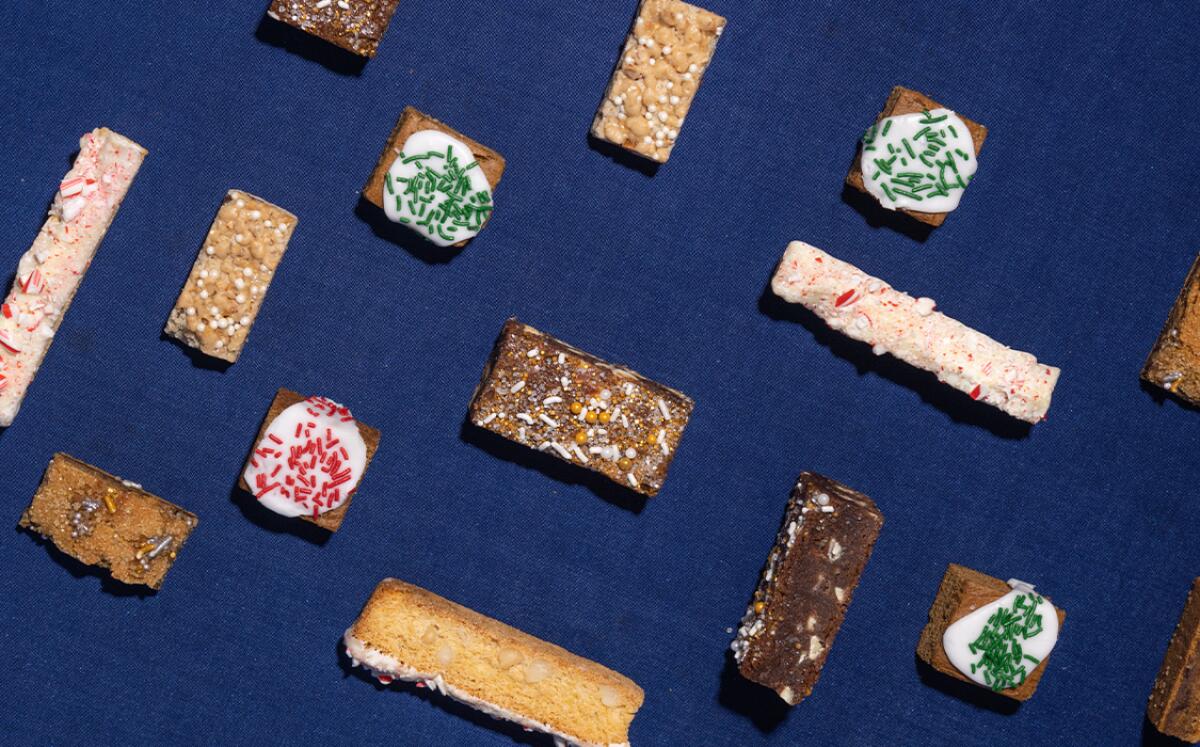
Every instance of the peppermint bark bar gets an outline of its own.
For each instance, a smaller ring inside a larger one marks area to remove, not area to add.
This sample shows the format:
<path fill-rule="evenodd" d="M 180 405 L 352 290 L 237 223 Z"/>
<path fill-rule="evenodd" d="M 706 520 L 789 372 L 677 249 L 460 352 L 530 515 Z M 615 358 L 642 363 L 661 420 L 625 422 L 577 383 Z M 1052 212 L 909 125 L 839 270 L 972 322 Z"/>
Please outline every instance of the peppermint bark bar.
<path fill-rule="evenodd" d="M 608 88 L 593 121 L 591 132 L 593 136 L 660 163 L 667 162 L 726 23 L 725 18 L 702 8 L 677 0 L 642 0 Z"/>
<path fill-rule="evenodd" d="M 400 0 L 273 0 L 267 12 L 268 16 L 362 57 L 373 58 Z"/>
<path fill-rule="evenodd" d="M 966 188 L 970 176 L 961 182 L 956 178 L 960 168 L 966 167 L 974 174 L 976 160 L 989 132 L 986 127 L 947 109 L 937 102 L 921 93 L 901 86 L 895 86 L 872 128 L 868 128 L 846 179 L 846 185 L 866 194 L 872 194 L 865 177 L 874 176 L 880 169 L 897 181 L 891 189 L 898 188 L 916 195 L 903 202 L 914 206 L 898 210 L 918 221 L 935 228 L 941 225 L 949 213 L 919 209 L 919 205 L 929 197 L 921 191 L 950 191 Z M 918 122 L 910 143 L 887 143 L 882 127 L 889 118 L 901 118 L 911 115 L 925 115 L 939 110 L 944 111 Z M 889 190 L 884 193 L 884 207 L 896 209 L 887 204 L 888 198 L 896 199 L 898 195 Z M 867 156 L 872 173 L 864 176 L 863 155 Z M 947 112 L 954 119 L 947 130 Z M 953 126 L 959 122 L 964 126 L 965 132 Z"/>
<path fill-rule="evenodd" d="M 883 516 L 870 498 L 826 477 L 804 471 L 799 477 L 790 497 L 776 542 L 768 557 L 757 588 L 731 646 L 742 677 L 773 689 L 790 706 L 810 695 L 818 679 L 884 521 Z"/>
<path fill-rule="evenodd" d="M 411 682 L 464 703 L 488 715 L 554 736 L 555 743 L 595 747 L 629 747 L 629 726 L 645 698 L 642 689 L 630 679 L 599 664 L 411 584 L 387 578 L 378 585 L 357 620 L 344 634 L 345 651 L 355 665 L 367 668 L 384 685 L 397 680 Z"/>
<path fill-rule="evenodd" d="M 1056 642 L 1065 614 L 1027 584 L 1016 580 L 1005 582 L 957 564 L 950 564 L 942 580 L 917 648 L 918 657 L 937 671 L 956 679 L 986 687 L 1007 698 L 1024 701 L 1032 697 L 1044 672 L 1049 654 Z"/>
<path fill-rule="evenodd" d="M 47 218 L 30 249 L 19 260 L 14 285 L 0 307 L 0 428 L 12 423 L 91 262 L 148 151 L 136 143 L 106 128 L 98 128 L 80 138 L 80 153 L 61 182 Z"/>
<path fill-rule="evenodd" d="M 130 585 L 144 585 L 157 590 L 198 521 L 195 515 L 144 490 L 136 484 L 120 479 L 69 455 L 59 453 L 54 456 L 32 501 L 20 519 L 20 525 L 52 541 L 60 550 L 85 564 L 108 569 L 114 579 Z"/>
<path fill-rule="evenodd" d="M 602 474 L 642 495 L 653 496 L 660 491 L 694 405 L 686 395 L 570 346 L 513 318 L 505 323 L 469 407 L 469 421 L 503 437 Z"/>
<path fill-rule="evenodd" d="M 1142 379 L 1149 383 L 1167 390 L 1193 405 L 1200 406 L 1200 257 L 1198 257 L 1188 274 L 1164 326 L 1146 362 L 1141 374 Z"/>
<path fill-rule="evenodd" d="M 928 297 L 915 298 L 891 288 L 887 283 L 804 242 L 791 241 L 772 280 L 772 292 L 789 302 L 802 304 L 838 332 L 873 346 L 875 354 L 889 353 L 915 367 L 934 373 L 943 382 L 1022 421 L 1037 423 L 1045 418 L 1061 370 L 1039 363 L 1033 355 L 1010 348 L 934 310 L 937 304 Z"/>
<path fill-rule="evenodd" d="M 379 444 L 381 432 L 357 420 L 347 408 L 324 397 L 308 397 L 280 387 L 265 417 L 239 482 L 241 488 L 254 496 L 265 507 L 284 516 L 301 518 L 331 532 L 338 530 Z"/>
<path fill-rule="evenodd" d="M 1147 708 L 1147 719 L 1162 733 L 1192 743 L 1200 742 L 1200 649 L 1200 577 L 1194 581 L 1178 623 L 1172 636 L 1150 696 Z"/>
<path fill-rule="evenodd" d="M 239 357 L 296 225 L 297 218 L 288 211 L 245 192 L 230 190 L 224 198 L 175 306 L 170 314 L 164 332 L 209 356 L 233 363 Z"/>
<path fill-rule="evenodd" d="M 483 228 L 490 219 L 493 208 L 491 194 L 498 184 L 505 170 L 505 159 L 496 151 L 471 139 L 432 117 L 408 105 L 402 112 L 374 169 L 362 190 L 363 198 L 383 211 L 389 220 L 407 227 L 439 246 L 463 246 Z"/>

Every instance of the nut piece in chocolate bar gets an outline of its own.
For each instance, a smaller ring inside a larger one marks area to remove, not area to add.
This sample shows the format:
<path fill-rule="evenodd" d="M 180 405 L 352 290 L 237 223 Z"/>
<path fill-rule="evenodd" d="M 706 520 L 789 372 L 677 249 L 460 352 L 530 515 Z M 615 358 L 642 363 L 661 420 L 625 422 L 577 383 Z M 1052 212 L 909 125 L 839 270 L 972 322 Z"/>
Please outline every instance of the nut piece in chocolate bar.
<path fill-rule="evenodd" d="M 515 319 L 506 321 L 469 406 L 469 422 L 505 438 L 601 474 L 641 495 L 654 496 L 660 491 L 695 403 L 682 393 L 579 350 Z"/>
<path fill-rule="evenodd" d="M 399 0 L 273 0 L 267 12 L 269 17 L 298 29 L 364 58 L 373 58 L 393 16 Z"/>
<path fill-rule="evenodd" d="M 143 585 L 157 591 L 198 521 L 195 515 L 144 490 L 134 483 L 120 479 L 71 456 L 60 453 L 54 456 L 32 501 L 20 518 L 20 526 L 49 539 L 58 549 L 85 564 L 107 569 L 115 580 L 131 585 Z"/>
<path fill-rule="evenodd" d="M 263 507 L 283 516 L 303 519 L 332 533 L 338 530 L 379 444 L 380 432 L 358 421 L 345 406 L 321 396 L 307 397 L 281 387 L 269 408 L 239 482 L 241 488 L 254 496 Z"/>
<path fill-rule="evenodd" d="M 950 563 L 929 613 L 929 621 L 922 633 L 917 650 L 918 657 L 935 670 L 950 677 L 987 688 L 1000 695 L 1018 701 L 1024 701 L 1032 697 L 1045 670 L 1049 655 L 1056 643 L 1065 614 L 1027 583 L 1014 579 L 1005 582 L 957 564 Z"/>
<path fill-rule="evenodd" d="M 795 705 L 812 693 L 883 524 L 883 516 L 870 498 L 829 478 L 806 471 L 800 475 L 788 501 L 784 519 L 731 648 L 742 677 L 774 690 L 787 705 Z"/>
<path fill-rule="evenodd" d="M 1161 667 L 1152 689 L 1147 708 L 1147 718 L 1159 732 L 1192 743 L 1200 742 L 1200 643 L 1200 578 L 1196 578 L 1193 583 L 1177 625 L 1168 645 Z"/>
<path fill-rule="evenodd" d="M 977 168 L 977 157 L 988 134 L 987 128 L 948 109 L 919 92 L 896 85 L 874 124 L 866 129 L 846 180 L 847 185 L 874 198 L 883 208 L 898 211 L 930 227 L 939 227 L 950 212 L 956 209 Z"/>

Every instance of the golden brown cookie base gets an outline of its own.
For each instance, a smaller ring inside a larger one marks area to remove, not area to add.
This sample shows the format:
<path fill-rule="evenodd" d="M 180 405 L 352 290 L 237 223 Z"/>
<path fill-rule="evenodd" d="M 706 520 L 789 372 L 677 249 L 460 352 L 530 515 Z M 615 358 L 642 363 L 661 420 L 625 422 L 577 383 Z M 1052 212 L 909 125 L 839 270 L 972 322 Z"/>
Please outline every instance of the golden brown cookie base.
<path fill-rule="evenodd" d="M 1174 305 L 1141 373 L 1141 378 L 1149 383 L 1162 388 L 1200 408 L 1200 256 L 1189 271 Z"/>
<path fill-rule="evenodd" d="M 1146 718 L 1162 733 L 1193 743 L 1200 742 L 1200 640 L 1200 578 L 1196 578 L 1193 584 L 1177 626 L 1173 634 L 1148 702 Z"/>

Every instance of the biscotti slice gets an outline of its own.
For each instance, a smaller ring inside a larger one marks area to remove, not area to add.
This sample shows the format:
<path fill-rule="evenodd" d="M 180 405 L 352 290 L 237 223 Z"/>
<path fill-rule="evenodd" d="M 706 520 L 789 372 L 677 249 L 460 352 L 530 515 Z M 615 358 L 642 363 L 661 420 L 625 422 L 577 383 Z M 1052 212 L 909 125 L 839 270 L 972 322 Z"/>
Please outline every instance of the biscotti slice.
<path fill-rule="evenodd" d="M 1200 256 L 1192 266 L 1163 328 L 1142 370 L 1141 378 L 1152 385 L 1162 388 L 1200 408 Z"/>
<path fill-rule="evenodd" d="M 628 745 L 628 729 L 645 696 L 635 682 L 609 669 L 416 586 L 389 577 L 378 585 L 359 617 L 343 637 L 347 654 L 355 664 L 366 667 L 384 684 L 397 680 L 416 682 L 498 718 L 552 735 L 571 744 L 589 747 Z"/>
<path fill-rule="evenodd" d="M 1193 583 L 1180 618 L 1171 639 L 1150 696 L 1147 708 L 1147 719 L 1162 733 L 1192 743 L 1200 742 L 1200 578 L 1196 578 Z"/>
<path fill-rule="evenodd" d="M 956 679 L 986 687 L 1007 698 L 1023 702 L 1032 697 L 1044 672 L 1049 655 L 1056 642 L 1065 614 L 1027 584 L 1014 579 L 1005 582 L 957 564 L 950 563 L 929 613 L 929 621 L 922 633 L 917 650 L 918 657 L 937 671 Z"/>
<path fill-rule="evenodd" d="M 883 524 L 883 516 L 870 498 L 826 477 L 804 471 L 800 476 L 788 501 L 783 523 L 731 648 L 742 676 L 772 689 L 789 705 L 794 705 L 812 693 Z"/>
<path fill-rule="evenodd" d="M 867 129 L 846 179 L 846 185 L 878 199 L 883 207 L 897 210 L 930 227 L 941 226 L 949 212 L 928 208 L 931 193 L 936 193 L 941 201 L 952 197 L 953 209 L 975 170 L 977 157 L 988 134 L 987 128 L 946 108 L 922 93 L 897 85 L 892 91 L 874 125 Z M 870 163 L 871 173 L 864 176 L 863 161 Z M 894 133 L 887 122 L 890 118 L 897 127 Z M 913 127 L 901 132 L 910 119 Z M 873 177 L 869 186 L 866 177 Z"/>
<path fill-rule="evenodd" d="M 54 456 L 32 501 L 20 519 L 20 525 L 51 540 L 60 550 L 85 564 L 109 569 L 113 578 L 124 583 L 159 589 L 167 572 L 198 521 L 195 515 L 144 490 L 134 483 L 120 479 L 71 456 L 60 453 Z"/>
<path fill-rule="evenodd" d="M 256 497 L 261 505 L 283 516 L 300 518 L 331 532 L 338 530 L 379 445 L 381 435 L 379 431 L 355 419 L 349 409 L 324 397 L 308 397 L 280 387 L 265 417 L 239 482 L 240 487 Z"/>

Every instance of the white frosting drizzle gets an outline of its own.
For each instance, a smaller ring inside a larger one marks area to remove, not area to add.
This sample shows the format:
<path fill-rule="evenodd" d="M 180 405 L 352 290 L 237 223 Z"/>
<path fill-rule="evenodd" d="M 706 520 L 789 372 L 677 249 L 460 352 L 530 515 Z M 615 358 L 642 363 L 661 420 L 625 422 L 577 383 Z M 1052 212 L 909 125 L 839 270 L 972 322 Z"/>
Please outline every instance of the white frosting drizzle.
<path fill-rule="evenodd" d="M 390 167 L 384 185 L 383 206 L 388 219 L 408 226 L 436 245 L 446 247 L 474 237 L 481 230 L 491 211 L 491 186 L 470 149 L 465 143 L 439 130 L 421 130 L 410 135 Z"/>
<path fill-rule="evenodd" d="M 964 122 L 951 110 L 941 108 L 930 111 L 884 117 L 865 134 L 860 165 L 866 190 L 884 207 L 891 210 L 904 209 L 928 213 L 947 213 L 957 208 L 962 194 L 977 169 L 976 152 L 971 134 Z"/>
<path fill-rule="evenodd" d="M 1028 638 L 1018 634 L 1016 641 L 1024 656 L 1032 657 L 1033 661 L 1023 658 L 1021 664 L 1030 672 L 1049 655 L 1057 641 L 1059 626 L 1057 613 L 1053 606 L 1035 593 L 1033 585 L 1011 578 L 1008 583 L 1013 589 L 1000 598 L 977 609 L 948 626 L 943 635 L 943 647 L 952 665 L 963 674 L 980 685 L 990 686 L 985 677 L 986 667 L 979 666 L 983 651 L 971 651 L 971 644 L 978 639 L 997 610 L 1013 608 L 1019 597 L 1023 597 L 1022 602 L 1026 607 L 1038 599 L 1033 613 L 1040 621 L 1040 631 Z"/>

